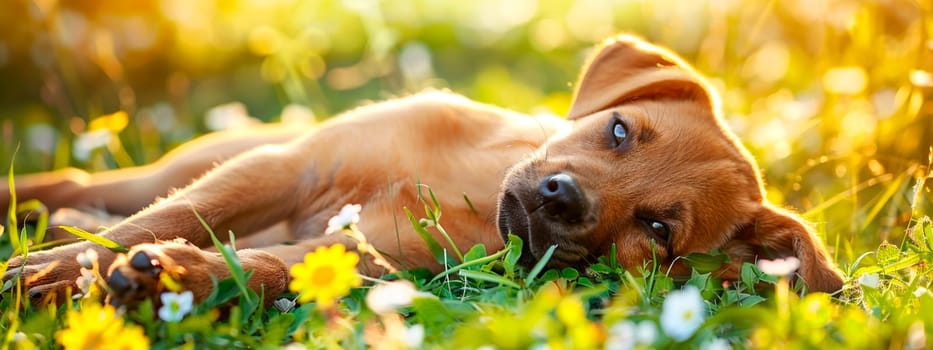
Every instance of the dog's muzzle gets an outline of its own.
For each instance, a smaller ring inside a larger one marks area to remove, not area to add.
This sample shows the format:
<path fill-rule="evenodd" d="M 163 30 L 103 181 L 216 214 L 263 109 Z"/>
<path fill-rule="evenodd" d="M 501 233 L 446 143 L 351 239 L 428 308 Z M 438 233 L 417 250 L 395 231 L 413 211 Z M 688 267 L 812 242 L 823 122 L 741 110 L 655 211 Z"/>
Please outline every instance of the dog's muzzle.
<path fill-rule="evenodd" d="M 591 206 L 582 189 L 570 174 L 558 173 L 547 176 L 535 185 L 528 185 L 528 182 L 520 181 L 510 183 L 500 196 L 498 223 L 501 236 L 506 240 L 509 233 L 519 236 L 524 241 L 522 257 L 519 262 L 526 266 L 533 266 L 551 246 L 557 244 L 558 248 L 549 265 L 554 266 L 566 266 L 571 265 L 587 253 L 583 247 L 573 241 L 572 237 L 577 237 L 580 231 L 585 229 Z"/>

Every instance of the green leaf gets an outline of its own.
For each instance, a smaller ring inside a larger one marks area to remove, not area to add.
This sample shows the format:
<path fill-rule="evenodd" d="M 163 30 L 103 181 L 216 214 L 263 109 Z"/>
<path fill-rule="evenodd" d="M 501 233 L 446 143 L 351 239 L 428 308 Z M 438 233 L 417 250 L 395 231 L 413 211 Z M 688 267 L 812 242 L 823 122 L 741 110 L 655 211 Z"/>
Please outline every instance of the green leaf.
<path fill-rule="evenodd" d="M 691 253 L 682 259 L 684 259 L 686 264 L 696 270 L 702 273 L 706 273 L 715 271 L 721 267 L 725 263 L 730 261 L 729 256 L 715 251 L 710 254 L 698 253 Z"/>
<path fill-rule="evenodd" d="M 403 209 L 412 226 L 425 243 L 432 255 L 442 266 L 446 266 L 444 250 L 429 232 L 418 221 L 407 207 L 404 207 Z"/>
<path fill-rule="evenodd" d="M 558 245 L 551 245 L 542 257 L 535 265 L 528 274 L 526 278 L 528 286 L 532 284 L 537 276 L 543 269 L 547 264 Z"/>
<path fill-rule="evenodd" d="M 755 305 L 760 303 L 766 300 L 766 299 L 760 296 L 756 295 L 743 295 L 738 301 L 738 305 L 743 307 L 747 307 Z"/>
<path fill-rule="evenodd" d="M 551 281 L 555 280 L 560 277 L 558 270 L 554 269 L 549 269 L 541 276 L 540 280 L 543 281 Z"/>
<path fill-rule="evenodd" d="M 711 273 L 700 273 L 694 270 L 692 274 L 690 279 L 686 283 L 686 285 L 691 285 L 697 287 L 701 291 L 705 290 L 710 279 Z"/>
<path fill-rule="evenodd" d="M 482 244 L 477 244 L 472 247 L 467 252 L 464 256 L 464 262 L 468 262 L 474 260 L 485 257 L 487 253 L 485 246 Z"/>
<path fill-rule="evenodd" d="M 468 261 L 453 267 L 447 269 L 430 280 L 429 284 L 433 283 L 448 275 L 466 268 L 472 266 L 484 264 L 488 262 L 493 261 L 503 256 L 507 251 L 504 249 L 494 254 Z"/>
<path fill-rule="evenodd" d="M 36 223 L 34 244 L 36 244 L 44 242 L 48 227 L 49 211 L 47 207 L 41 202 L 35 199 L 31 199 L 17 205 L 17 213 L 25 213 L 30 212 L 34 214 L 38 212 L 38 217 Z M 2 233 L 1 229 L 0 233 Z"/>
<path fill-rule="evenodd" d="M 745 285 L 748 290 L 754 290 L 755 285 L 759 282 L 759 275 L 758 270 L 756 265 L 746 262 L 741 266 L 740 276 L 741 280 Z"/>
<path fill-rule="evenodd" d="M 883 241 L 879 247 L 876 254 L 878 261 L 878 265 L 885 267 L 893 264 L 897 262 L 900 257 L 900 250 L 894 245 Z"/>
<path fill-rule="evenodd" d="M 597 273 L 604 274 L 609 274 L 613 272 L 613 270 L 608 266 L 602 263 L 597 263 L 590 266 L 590 269 Z"/>
<path fill-rule="evenodd" d="M 514 273 L 517 263 L 521 256 L 523 247 L 523 243 L 520 237 L 509 233 L 508 238 L 508 242 L 506 246 L 507 252 L 506 256 L 503 262 L 504 269 L 507 275 L 511 275 Z"/>
<path fill-rule="evenodd" d="M 192 206 L 192 212 L 201 224 L 204 229 L 208 232 L 215 247 L 219 251 L 230 271 L 232 277 L 244 298 L 248 302 L 250 302 L 250 296 L 248 292 L 249 289 L 246 284 L 248 277 L 245 273 L 241 264 L 233 248 L 228 245 L 225 245 L 221 243 L 209 225 Z"/>
<path fill-rule="evenodd" d="M 79 228 L 67 226 L 59 226 L 59 228 L 75 236 L 101 246 L 111 251 L 119 253 L 124 253 L 128 252 L 128 249 L 117 243 L 100 235 L 90 233 Z"/>
<path fill-rule="evenodd" d="M 201 305 L 206 310 L 208 310 L 225 304 L 233 300 L 236 296 L 240 295 L 240 291 L 237 287 L 237 283 L 231 277 L 218 282 L 213 275 L 211 277 L 214 287 L 211 293 Z"/>
<path fill-rule="evenodd" d="M 568 267 L 561 270 L 561 277 L 562 277 L 569 280 L 573 280 L 578 278 L 580 274 L 577 270 L 573 268 Z"/>
<path fill-rule="evenodd" d="M 458 273 L 465 278 L 478 280 L 495 283 L 511 287 L 517 289 L 521 288 L 518 284 L 502 276 L 480 271 L 462 270 Z"/>

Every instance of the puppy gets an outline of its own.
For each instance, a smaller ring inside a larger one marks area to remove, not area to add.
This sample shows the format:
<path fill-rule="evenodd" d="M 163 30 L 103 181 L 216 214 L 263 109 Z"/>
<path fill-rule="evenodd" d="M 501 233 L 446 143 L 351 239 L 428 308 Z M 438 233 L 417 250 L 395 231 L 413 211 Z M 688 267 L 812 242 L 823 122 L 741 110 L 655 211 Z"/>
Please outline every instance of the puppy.
<path fill-rule="evenodd" d="M 671 53 L 626 35 L 609 39 L 594 52 L 577 84 L 572 106 L 566 119 L 525 116 L 442 92 L 430 92 L 359 108 L 300 133 L 273 126 L 257 132 L 208 136 L 169 154 L 165 159 L 148 167 L 89 175 L 76 170 L 16 179 L 19 198 L 38 198 L 52 209 L 96 206 L 129 217 L 101 234 L 133 250 L 121 256 L 84 241 L 12 259 L 5 280 L 21 273 L 34 300 L 73 286 L 80 270 L 74 256 L 89 249 L 97 250 L 101 266 L 108 268 L 114 301 L 129 303 L 158 293 L 158 272 L 171 268 L 200 301 L 212 288 L 209 275 L 224 272 L 222 257 L 203 249 L 212 243 L 197 214 L 215 231 L 245 237 L 266 230 L 260 237 L 280 237 L 237 252 L 245 269 L 254 271 L 249 286 L 270 296 L 283 292 L 288 280 L 287 268 L 316 247 L 340 243 L 352 248 L 356 243 L 340 235 L 323 235 L 328 219 L 347 203 L 363 204 L 358 227 L 373 245 L 404 268 L 425 267 L 437 272 L 442 269 L 407 220 L 403 208 L 418 208 L 426 185 L 434 191 L 443 211 L 443 225 L 459 248 L 481 243 L 491 250 L 500 249 L 508 232 L 520 236 L 525 242 L 521 263 L 531 266 L 553 245 L 557 246 L 549 265 L 583 267 L 616 246 L 617 261 L 632 270 L 657 256 L 675 275 L 689 275 L 689 268 L 677 257 L 719 249 L 732 259 L 715 274 L 726 279 L 738 279 L 742 263 L 762 258 L 796 257 L 801 261 L 797 275 L 812 291 L 833 292 L 840 289 L 844 281 L 818 237 L 795 216 L 766 202 L 759 172 L 752 158 L 721 120 L 717 96 L 701 76 Z M 223 162 L 201 178 L 168 195 L 168 188 L 181 186 L 211 168 L 214 161 Z M 383 270 L 370 269 L 366 273 L 378 276 Z M 188 243 L 164 242 L 183 237 Z"/>

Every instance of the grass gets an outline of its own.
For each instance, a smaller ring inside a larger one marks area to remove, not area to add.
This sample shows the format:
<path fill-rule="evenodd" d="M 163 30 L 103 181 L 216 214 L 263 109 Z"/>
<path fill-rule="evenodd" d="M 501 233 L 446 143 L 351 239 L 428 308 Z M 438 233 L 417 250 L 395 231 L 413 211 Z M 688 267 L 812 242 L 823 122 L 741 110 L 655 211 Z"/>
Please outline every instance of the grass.
<path fill-rule="evenodd" d="M 543 269 L 546 258 L 528 271 L 516 265 L 522 250 L 522 240 L 512 235 L 503 251 L 487 252 L 483 245 L 473 246 L 460 258 L 439 250 L 438 260 L 447 263 L 448 269 L 436 276 L 422 270 L 404 271 L 385 276 L 383 280 L 408 280 L 418 292 L 389 311 L 374 312 L 368 294 L 387 282 L 381 280 L 351 290 L 334 308 L 318 308 L 314 302 L 295 306 L 296 293 L 285 295 L 272 308 L 262 309 L 261 298 L 233 278 L 216 282 L 214 294 L 179 321 L 162 321 L 150 300 L 133 310 L 120 309 L 112 323 L 122 326 L 101 331 L 101 335 L 126 340 L 126 329 L 142 329 L 147 339 L 138 338 L 136 344 L 159 348 L 277 348 L 286 345 L 296 348 L 358 348 L 394 344 L 402 348 L 413 344 L 420 348 L 476 348 L 487 347 L 517 349 L 542 347 L 576 349 L 626 346 L 624 333 L 641 342 L 641 347 L 691 348 L 727 345 L 734 347 L 848 348 L 923 348 L 933 320 L 933 293 L 929 292 L 931 268 L 927 263 L 933 256 L 933 221 L 927 216 L 913 217 L 905 239 L 899 244 L 884 243 L 843 268 L 848 272 L 847 282 L 841 294 L 803 294 L 785 278 L 764 274 L 755 264 L 744 264 L 740 281 L 725 282 L 702 272 L 716 267 L 716 256 L 692 256 L 688 263 L 695 268 L 689 280 L 677 282 L 650 261 L 635 271 L 624 270 L 613 258 L 604 257 L 586 269 Z M 96 331 L 70 320 L 84 310 L 98 312 L 100 300 L 85 297 L 63 306 L 31 307 L 17 282 L 4 284 L 0 306 L 4 310 L 1 324 L 4 348 L 52 348 L 60 344 L 63 330 L 78 328 L 86 336 Z M 665 326 L 664 314 L 682 312 L 688 305 L 666 305 L 678 290 L 695 289 L 701 324 L 682 338 Z M 413 226 L 440 225 L 441 207 L 425 205 L 425 219 L 412 218 Z M 225 255 L 234 276 L 248 276 L 232 254 Z M 642 333 L 625 333 L 631 327 L 640 327 Z M 428 235 L 428 246 L 439 246 Z M 347 225 L 352 238 L 358 231 Z"/>
<path fill-rule="evenodd" d="M 631 32 L 676 51 L 710 78 L 723 97 L 724 116 L 762 166 L 769 201 L 796 208 L 814 226 L 847 277 L 844 291 L 836 295 L 800 295 L 787 281 L 764 274 L 756 265 L 743 266 L 742 280 L 724 284 L 704 273 L 720 262 L 716 255 L 690 257 L 696 272 L 688 281 L 674 281 L 652 263 L 628 272 L 607 258 L 583 270 L 518 269 L 519 239 L 497 253 L 476 245 L 445 253 L 436 242 L 424 242 L 450 268 L 437 276 L 421 271 L 402 271 L 384 278 L 409 280 L 421 296 L 392 313 L 375 313 L 367 303 L 367 294 L 379 294 L 378 281 L 353 289 L 335 309 L 319 309 L 315 303 L 262 308 L 257 295 L 244 295 L 234 280 L 217 281 L 220 291 L 177 322 L 162 322 L 151 304 L 115 316 L 122 324 L 110 331 L 113 338 L 133 339 L 134 332 L 144 333 L 153 348 L 277 348 L 290 343 L 315 348 L 402 344 L 423 330 L 423 348 L 577 348 L 632 345 L 619 338 L 627 333 L 643 347 L 690 348 L 728 344 L 740 348 L 929 348 L 933 325 L 930 264 L 933 239 L 930 169 L 933 128 L 929 41 L 933 34 L 933 8 L 924 2 L 800 1 L 624 1 L 608 3 L 568 0 L 511 2 L 507 11 L 481 1 L 444 4 L 420 0 L 384 0 L 370 7 L 347 1 L 267 2 L 228 1 L 213 8 L 180 2 L 141 1 L 131 7 L 104 0 L 97 7 L 39 1 L 0 4 L 0 23 L 19 23 L 17 30 L 0 30 L 0 160 L 24 173 L 74 166 L 92 171 L 149 163 L 178 144 L 207 131 L 205 117 L 214 106 L 240 100 L 258 120 L 273 121 L 289 106 L 318 120 L 368 100 L 404 94 L 428 87 L 448 87 L 477 100 L 524 112 L 564 114 L 570 102 L 568 83 L 574 80 L 588 48 L 610 33 Z M 91 308 L 83 304 L 33 309 L 17 285 L 7 282 L 0 293 L 0 348 L 56 347 L 56 333 L 68 328 L 69 310 Z M 17 251 L 40 248 L 48 214 L 39 202 L 27 202 L 19 208 L 41 213 L 37 226 L 0 225 L 0 262 Z M 664 329 L 665 310 L 690 311 L 692 294 L 672 293 L 692 285 L 702 298 L 703 324 L 685 340 Z M 410 225 L 440 225 L 441 209 L 429 205 L 423 213 L 411 207 Z M 148 32 L 157 38 L 143 46 Z"/>

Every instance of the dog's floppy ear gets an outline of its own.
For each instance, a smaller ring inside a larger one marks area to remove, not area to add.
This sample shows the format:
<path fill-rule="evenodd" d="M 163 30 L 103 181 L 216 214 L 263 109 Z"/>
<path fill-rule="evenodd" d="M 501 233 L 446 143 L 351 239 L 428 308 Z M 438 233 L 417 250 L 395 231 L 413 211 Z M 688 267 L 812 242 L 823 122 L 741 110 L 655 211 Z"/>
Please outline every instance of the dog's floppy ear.
<path fill-rule="evenodd" d="M 576 85 L 573 103 L 567 119 L 576 119 L 620 104 L 627 101 L 645 98 L 672 98 L 693 100 L 707 105 L 711 108 L 716 108 L 716 100 L 704 79 L 694 72 L 692 68 L 672 53 L 668 51 L 628 35 L 620 35 L 604 42 L 590 59 Z"/>
<path fill-rule="evenodd" d="M 810 228 L 797 217 L 786 211 L 764 203 L 759 210 L 754 221 L 740 229 L 733 241 L 727 244 L 725 251 L 745 251 L 739 254 L 752 259 L 772 259 L 793 256 L 799 260 L 800 264 L 796 276 L 805 282 L 809 291 L 817 291 L 831 293 L 841 290 L 843 283 L 843 276 L 834 263 L 832 259 L 820 240 Z"/>

